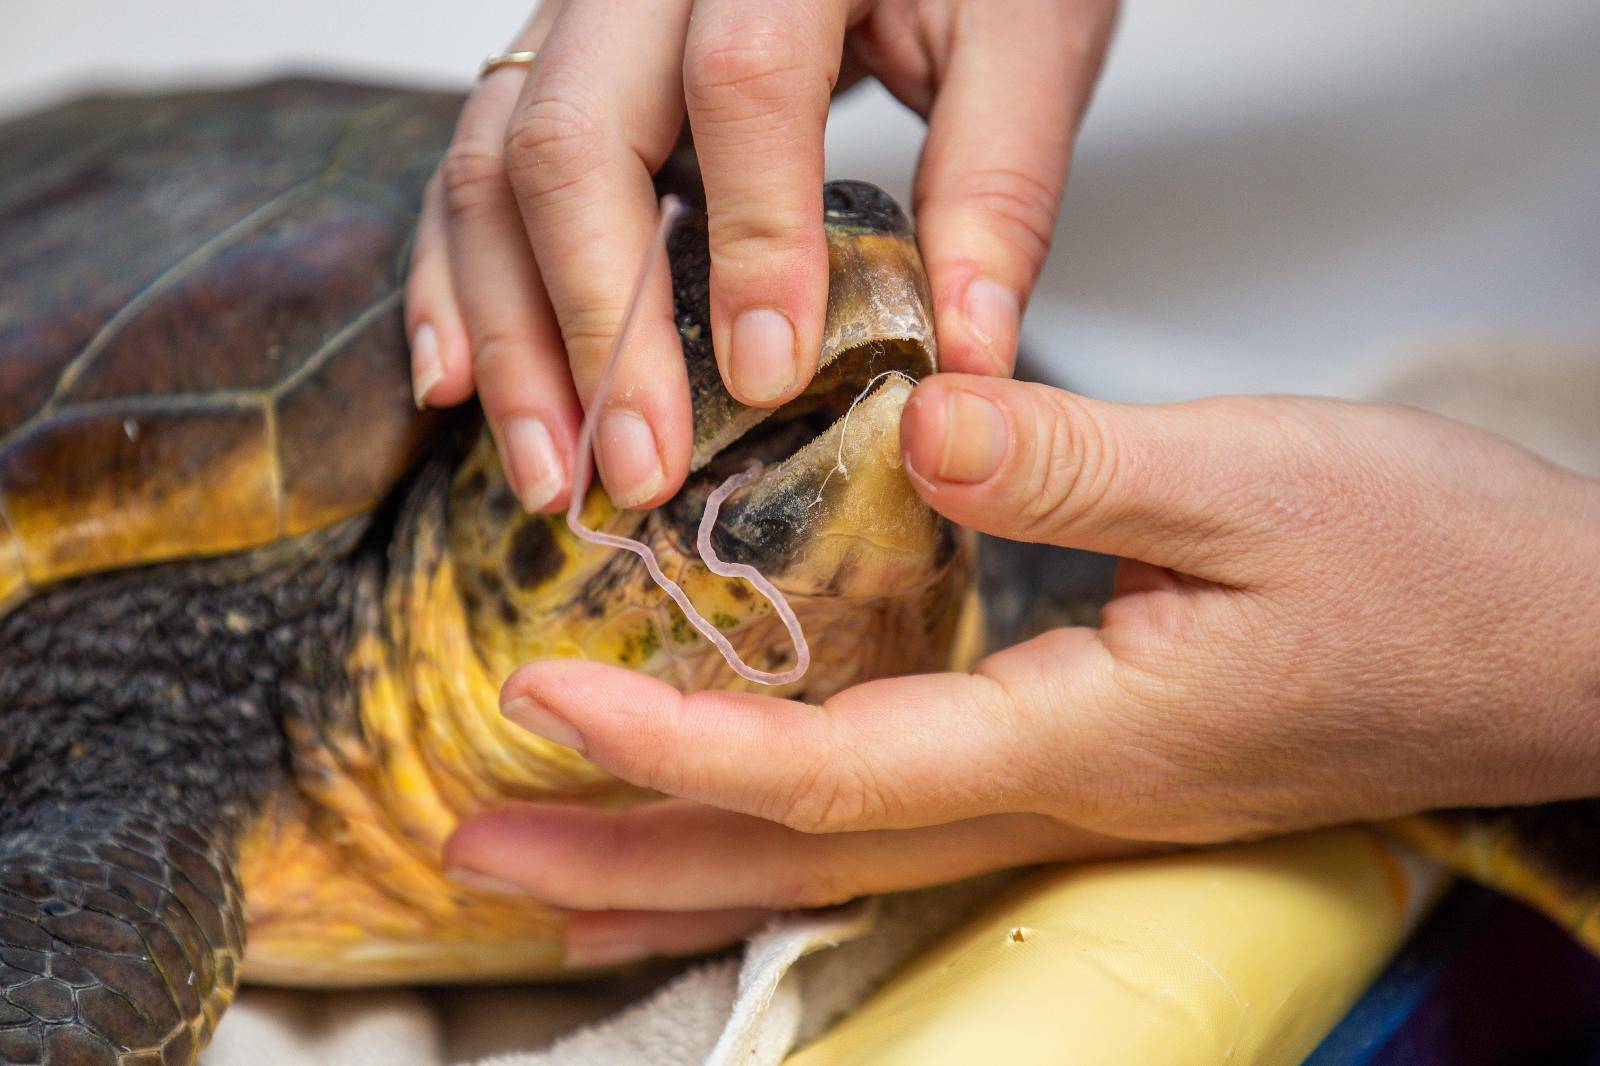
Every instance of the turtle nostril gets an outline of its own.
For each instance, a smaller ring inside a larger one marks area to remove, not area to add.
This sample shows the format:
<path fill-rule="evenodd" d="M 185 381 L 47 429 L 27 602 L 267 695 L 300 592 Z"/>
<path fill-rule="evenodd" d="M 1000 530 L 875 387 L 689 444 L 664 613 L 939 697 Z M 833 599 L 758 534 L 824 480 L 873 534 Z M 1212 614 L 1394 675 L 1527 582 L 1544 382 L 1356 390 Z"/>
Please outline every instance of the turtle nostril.
<path fill-rule="evenodd" d="M 831 222 L 864 225 L 890 232 L 909 227 L 909 222 L 898 204 L 883 190 L 869 183 L 850 180 L 828 182 L 824 188 L 823 197 L 825 218 Z"/>

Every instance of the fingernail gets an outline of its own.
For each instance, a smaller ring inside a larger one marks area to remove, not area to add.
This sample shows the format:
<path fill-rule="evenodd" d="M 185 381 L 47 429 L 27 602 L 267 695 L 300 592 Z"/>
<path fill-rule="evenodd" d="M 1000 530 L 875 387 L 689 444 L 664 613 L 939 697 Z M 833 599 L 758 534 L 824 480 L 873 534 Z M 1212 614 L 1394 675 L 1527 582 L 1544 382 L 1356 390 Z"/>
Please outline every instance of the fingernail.
<path fill-rule="evenodd" d="M 745 399 L 757 402 L 771 402 L 786 394 L 794 385 L 798 373 L 794 330 L 787 316 L 771 308 L 753 308 L 743 311 L 735 320 L 730 337 L 729 374 L 736 392 Z"/>
<path fill-rule="evenodd" d="M 572 967 L 592 967 L 613 966 L 640 961 L 656 953 L 646 945 L 629 942 L 602 942 L 588 943 L 567 943 L 564 949 L 564 961 Z"/>
<path fill-rule="evenodd" d="M 637 413 L 626 409 L 611 409 L 602 417 L 599 427 L 599 460 L 607 489 L 618 507 L 627 508 L 644 503 L 659 492 L 665 477 L 653 432 L 647 421 Z"/>
<path fill-rule="evenodd" d="M 582 753 L 585 749 L 584 739 L 570 723 L 533 698 L 519 695 L 501 705 L 501 715 L 522 728 L 544 739 Z"/>
<path fill-rule="evenodd" d="M 417 328 L 411 340 L 414 400 L 419 409 L 426 407 L 428 394 L 442 380 L 444 373 L 439 353 L 437 334 L 431 324 L 424 323 Z"/>
<path fill-rule="evenodd" d="M 1009 375 L 1014 358 L 1020 324 L 1019 300 L 1014 292 L 991 279 L 978 278 L 969 283 L 964 300 L 964 311 L 968 330 L 984 349 L 989 361 L 997 373 Z"/>
<path fill-rule="evenodd" d="M 538 512 L 548 505 L 561 491 L 567 480 L 551 434 L 542 420 L 531 416 L 517 416 L 508 420 L 503 430 L 509 468 L 517 497 L 528 512 Z"/>
<path fill-rule="evenodd" d="M 529 894 L 526 888 L 474 870 L 462 867 L 448 867 L 444 872 L 446 879 L 460 886 L 486 892 L 508 895 L 526 896 Z"/>
<path fill-rule="evenodd" d="M 1007 425 L 999 409 L 985 397 L 951 387 L 946 393 L 945 434 L 937 469 L 940 479 L 971 484 L 987 480 L 997 471 L 1007 451 L 1009 440 Z"/>

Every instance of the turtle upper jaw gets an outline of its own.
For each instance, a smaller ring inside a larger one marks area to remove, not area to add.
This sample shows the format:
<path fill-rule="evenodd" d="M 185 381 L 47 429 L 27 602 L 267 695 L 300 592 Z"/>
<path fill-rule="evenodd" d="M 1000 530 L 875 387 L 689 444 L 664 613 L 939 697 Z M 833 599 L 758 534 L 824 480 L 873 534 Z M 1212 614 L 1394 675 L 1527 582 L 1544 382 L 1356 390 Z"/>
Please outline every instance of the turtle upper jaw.
<path fill-rule="evenodd" d="M 884 191 L 862 182 L 834 181 L 823 187 L 824 229 L 828 260 L 828 294 L 815 377 L 801 397 L 774 411 L 742 405 L 727 392 L 712 348 L 709 297 L 709 250 L 705 216 L 694 211 L 676 226 L 670 243 L 676 300 L 693 407 L 692 469 L 698 470 L 766 421 L 821 404 L 849 403 L 878 372 L 899 368 L 917 379 L 936 370 L 936 345 L 930 291 L 910 220 Z"/>

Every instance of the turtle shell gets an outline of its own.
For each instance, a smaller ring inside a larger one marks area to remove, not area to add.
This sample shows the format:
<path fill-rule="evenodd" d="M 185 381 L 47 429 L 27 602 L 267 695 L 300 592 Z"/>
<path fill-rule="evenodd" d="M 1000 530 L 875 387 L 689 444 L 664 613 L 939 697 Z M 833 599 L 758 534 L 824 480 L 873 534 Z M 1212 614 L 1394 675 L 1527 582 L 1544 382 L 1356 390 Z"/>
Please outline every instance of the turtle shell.
<path fill-rule="evenodd" d="M 461 101 L 457 97 L 291 79 L 240 91 L 78 101 L 0 128 L 0 614 L 34 588 L 73 576 L 172 559 L 244 551 L 357 516 L 383 498 L 413 459 L 428 430 L 409 393 L 399 290 L 421 190 L 447 140 Z"/>

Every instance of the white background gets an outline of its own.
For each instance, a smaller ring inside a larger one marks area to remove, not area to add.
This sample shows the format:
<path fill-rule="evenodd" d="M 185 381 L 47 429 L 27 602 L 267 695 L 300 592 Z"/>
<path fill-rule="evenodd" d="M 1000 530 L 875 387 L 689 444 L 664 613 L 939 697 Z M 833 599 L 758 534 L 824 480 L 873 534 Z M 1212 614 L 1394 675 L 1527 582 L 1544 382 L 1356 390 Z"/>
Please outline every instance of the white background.
<path fill-rule="evenodd" d="M 1128 0 L 1116 46 L 1084 134 L 1053 257 L 1029 315 L 1026 333 L 1046 372 L 1101 395 L 1155 399 L 1230 390 L 1342 391 L 1375 362 L 1446 337 L 1535 336 L 1600 351 L 1600 25 L 1596 0 L 1209 0 Z M 356 0 L 133 0 L 0 0 L 0 115 L 32 107 L 82 88 L 247 79 L 296 68 L 462 87 L 482 55 L 499 49 L 527 12 L 526 0 L 378 4 Z M 875 88 L 839 106 L 829 132 L 829 173 L 875 180 L 904 197 L 920 137 L 920 122 Z"/>

